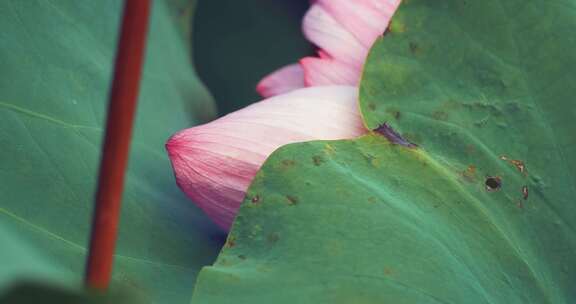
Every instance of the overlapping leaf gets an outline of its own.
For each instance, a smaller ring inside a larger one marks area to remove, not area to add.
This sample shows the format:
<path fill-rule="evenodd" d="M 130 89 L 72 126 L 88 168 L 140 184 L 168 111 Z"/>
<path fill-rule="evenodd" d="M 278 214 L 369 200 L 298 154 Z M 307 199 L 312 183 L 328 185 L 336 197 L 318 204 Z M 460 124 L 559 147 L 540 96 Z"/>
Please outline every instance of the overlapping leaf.
<path fill-rule="evenodd" d="M 572 219 L 576 217 L 575 197 L 576 138 L 571 125 L 576 115 L 571 99 L 576 93 L 570 74 L 576 69 L 576 41 L 569 32 L 576 22 L 576 7 L 562 0 L 503 1 L 405 0 L 393 19 L 390 30 L 372 49 L 362 78 L 360 104 L 368 128 L 381 129 L 356 140 L 292 144 L 272 154 L 253 182 L 226 245 L 214 266 L 203 268 L 196 286 L 195 303 L 229 303 L 231 298 L 238 302 L 264 303 L 570 303 L 575 302 L 576 232 Z M 416 149 L 388 142 L 392 132 L 418 145 Z"/>

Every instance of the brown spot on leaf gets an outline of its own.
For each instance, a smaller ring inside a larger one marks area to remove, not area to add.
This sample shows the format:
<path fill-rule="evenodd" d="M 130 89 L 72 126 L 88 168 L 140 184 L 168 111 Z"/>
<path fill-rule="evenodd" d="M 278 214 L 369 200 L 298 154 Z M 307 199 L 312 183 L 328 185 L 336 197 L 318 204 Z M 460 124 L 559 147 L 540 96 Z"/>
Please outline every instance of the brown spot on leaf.
<path fill-rule="evenodd" d="M 410 42 L 409 45 L 410 52 L 415 55 L 416 55 L 421 52 L 419 51 L 421 50 L 418 44 L 414 42 Z"/>
<path fill-rule="evenodd" d="M 369 203 L 376 203 L 377 201 L 378 200 L 374 197 L 372 196 L 367 199 Z"/>
<path fill-rule="evenodd" d="M 524 200 L 527 200 L 528 199 L 529 191 L 527 186 L 525 185 L 524 185 L 521 190 L 522 192 L 522 196 Z"/>
<path fill-rule="evenodd" d="M 235 238 L 234 236 L 229 236 L 224 245 L 225 248 L 232 248 L 236 245 Z"/>
<path fill-rule="evenodd" d="M 479 120 L 474 122 L 475 123 L 473 123 L 476 127 L 481 128 L 487 125 L 488 123 L 489 118 L 487 117 L 484 118 Z"/>
<path fill-rule="evenodd" d="M 524 163 L 522 161 L 518 160 L 512 160 L 510 161 L 521 173 L 525 173 L 526 168 Z"/>
<path fill-rule="evenodd" d="M 471 182 L 475 181 L 476 175 L 476 167 L 473 165 L 469 165 L 466 170 L 462 171 L 462 173 L 461 174 L 465 181 Z"/>
<path fill-rule="evenodd" d="M 515 166 L 515 167 L 520 173 L 525 174 L 526 174 L 526 167 L 523 161 L 514 159 L 510 159 L 506 156 L 501 154 L 500 159 L 506 161 Z"/>
<path fill-rule="evenodd" d="M 399 111 L 395 109 L 388 109 L 385 111 L 397 120 L 401 118 L 401 114 L 400 111 Z"/>
<path fill-rule="evenodd" d="M 288 204 L 291 205 L 295 205 L 299 202 L 298 201 L 297 197 L 290 195 L 286 195 L 286 199 L 288 200 Z"/>
<path fill-rule="evenodd" d="M 314 155 L 312 158 L 312 160 L 315 166 L 319 166 L 323 163 L 325 162 L 325 161 L 322 156 L 318 155 Z"/>
<path fill-rule="evenodd" d="M 442 111 L 434 111 L 432 114 L 432 118 L 436 120 L 445 121 L 448 119 L 448 114 L 446 112 Z"/>
<path fill-rule="evenodd" d="M 255 204 L 260 203 L 261 199 L 260 195 L 256 195 L 251 198 L 251 202 Z"/>
<path fill-rule="evenodd" d="M 270 233 L 267 237 L 267 241 L 272 244 L 277 243 L 279 239 L 279 235 L 276 233 Z"/>
<path fill-rule="evenodd" d="M 238 255 L 238 258 L 242 260 L 246 260 L 246 256 L 244 255 Z"/>
<path fill-rule="evenodd" d="M 295 161 L 294 160 L 290 160 L 286 159 L 281 161 L 282 165 L 286 167 L 290 167 L 295 165 Z"/>
<path fill-rule="evenodd" d="M 393 275 L 394 272 L 392 268 L 387 266 L 388 267 L 384 267 L 384 272 L 383 270 L 384 275 L 388 276 Z"/>
<path fill-rule="evenodd" d="M 368 109 L 371 111 L 375 111 L 376 107 L 377 106 L 373 103 L 369 103 L 368 105 Z"/>
<path fill-rule="evenodd" d="M 364 157 L 369 164 L 374 167 L 379 167 L 380 165 L 381 164 L 379 159 L 378 159 L 374 156 L 370 154 L 363 154 Z"/>

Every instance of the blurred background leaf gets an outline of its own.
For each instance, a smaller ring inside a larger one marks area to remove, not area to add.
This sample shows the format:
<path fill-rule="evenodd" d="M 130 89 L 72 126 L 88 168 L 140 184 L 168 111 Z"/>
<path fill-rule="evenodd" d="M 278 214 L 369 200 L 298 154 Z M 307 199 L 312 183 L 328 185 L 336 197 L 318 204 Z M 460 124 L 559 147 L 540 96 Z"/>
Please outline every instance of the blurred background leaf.
<path fill-rule="evenodd" d="M 302 18 L 309 5 L 309 0 L 201 0 L 198 4 L 193 29 L 194 61 L 200 76 L 215 98 L 221 116 L 261 99 L 254 89 L 260 79 L 276 69 L 288 64 L 297 62 L 302 57 L 313 54 L 312 45 L 305 40 L 301 30 Z"/>
<path fill-rule="evenodd" d="M 53 284 L 75 288 L 81 287 L 90 224 L 104 118 L 122 1 L 27 1 L 9 0 L 0 2 L 0 145 L 0 288 L 1 293 L 14 282 L 26 279 L 49 281 Z M 190 298 L 197 273 L 202 266 L 211 264 L 223 243 L 225 234 L 213 224 L 177 189 L 163 145 L 166 139 L 176 131 L 213 119 L 216 115 L 215 104 L 195 73 L 191 63 L 194 58 L 205 81 L 217 97 L 222 115 L 259 99 L 254 89 L 261 77 L 312 52 L 312 48 L 303 38 L 300 28 L 301 19 L 308 5 L 308 1 L 226 1 L 201 0 L 198 8 L 194 0 L 155 1 L 126 187 L 114 275 L 113 288 L 127 288 L 141 294 L 153 303 L 187 303 Z M 15 293 L 35 294 L 38 289 L 25 287 Z M 15 300 L 13 289 L 8 299 Z"/>
<path fill-rule="evenodd" d="M 0 280 L 3 285 L 21 279 L 48 279 L 53 282 L 77 287 L 81 286 L 92 211 L 92 201 L 100 152 L 101 139 L 122 2 L 114 0 L 98 1 L 29 1 L 9 0 L 0 2 L 0 156 Z M 194 2 L 173 1 L 154 1 L 147 54 L 125 194 L 117 251 L 113 287 L 124 286 L 140 292 L 154 303 L 186 303 L 191 296 L 196 274 L 202 266 L 212 263 L 221 245 L 223 234 L 177 188 L 164 148 L 165 140 L 176 131 L 215 117 L 215 109 L 210 95 L 200 82 L 191 66 L 190 45 L 183 24 L 191 24 L 190 18 Z"/>

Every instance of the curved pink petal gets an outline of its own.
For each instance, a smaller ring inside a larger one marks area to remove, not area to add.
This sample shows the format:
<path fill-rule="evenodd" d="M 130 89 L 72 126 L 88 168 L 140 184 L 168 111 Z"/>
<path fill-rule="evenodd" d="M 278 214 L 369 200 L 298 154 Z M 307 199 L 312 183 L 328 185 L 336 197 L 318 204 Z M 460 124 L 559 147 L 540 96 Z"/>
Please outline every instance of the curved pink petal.
<path fill-rule="evenodd" d="M 304 86 L 330 85 L 334 84 L 357 85 L 359 81 L 362 68 L 370 48 L 379 35 L 383 34 L 401 0 L 312 0 L 310 8 L 303 19 L 303 31 L 307 39 L 319 47 L 317 59 L 308 57 L 300 60 L 301 71 L 292 66 L 293 70 L 303 74 Z M 271 96 L 286 92 L 303 83 L 297 82 L 293 85 L 296 78 L 290 73 L 280 70 L 265 78 L 257 88 L 263 97 Z M 266 78 L 274 76 L 273 81 Z M 273 85 L 278 82 L 282 85 Z"/>
<path fill-rule="evenodd" d="M 308 86 L 339 85 L 346 85 L 357 86 L 359 82 L 361 71 L 360 73 L 360 68 L 352 67 L 330 58 L 323 58 L 308 57 L 301 59 L 300 63 L 304 72 L 304 81 L 307 87 Z"/>
<path fill-rule="evenodd" d="M 369 49 L 372 45 L 377 37 L 382 34 L 388 25 L 393 14 L 400 3 L 400 0 L 356 0 L 352 1 L 348 0 L 318 0 L 316 5 L 321 6 L 338 24 L 355 37 L 364 48 Z"/>
<path fill-rule="evenodd" d="M 222 228 L 229 229 L 235 215 L 254 176 L 267 157 L 279 147 L 289 143 L 323 139 L 340 139 L 353 138 L 363 134 L 365 130 L 357 107 L 357 89 L 353 87 L 339 86 L 320 87 L 300 89 L 268 99 L 264 102 L 257 103 L 207 124 L 184 130 L 171 137 L 166 145 L 179 187 Z"/>
<path fill-rule="evenodd" d="M 281 68 L 263 78 L 258 84 L 256 88 L 257 91 L 261 96 L 266 98 L 289 92 L 296 89 L 304 87 L 304 73 L 301 66 L 298 64 L 292 64 Z"/>
<path fill-rule="evenodd" d="M 366 47 L 359 43 L 357 39 L 322 6 L 318 4 L 314 4 L 305 15 L 303 22 L 303 31 L 307 39 L 319 47 L 323 53 L 345 63 L 355 66 L 361 66 L 368 51 Z"/>

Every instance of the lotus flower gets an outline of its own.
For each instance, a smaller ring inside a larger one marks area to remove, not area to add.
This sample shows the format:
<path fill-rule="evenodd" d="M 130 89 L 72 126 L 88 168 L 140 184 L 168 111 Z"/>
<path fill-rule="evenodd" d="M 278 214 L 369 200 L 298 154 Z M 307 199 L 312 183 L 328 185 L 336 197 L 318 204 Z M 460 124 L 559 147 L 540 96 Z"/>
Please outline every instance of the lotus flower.
<path fill-rule="evenodd" d="M 268 99 L 227 115 L 210 123 L 181 131 L 170 138 L 166 145 L 173 167 L 179 187 L 195 202 L 220 226 L 225 229 L 229 228 L 251 181 L 267 157 L 275 150 L 284 144 L 320 139 L 342 139 L 356 137 L 365 132 L 357 107 L 357 89 L 353 87 L 339 86 L 325 86 L 327 87 L 304 88 Z"/>
<path fill-rule="evenodd" d="M 319 47 L 318 57 L 308 57 L 301 59 L 299 63 L 290 65 L 282 68 L 262 79 L 257 86 L 257 90 L 264 98 L 288 92 L 301 87 L 336 84 L 357 86 L 360 79 L 362 67 L 370 48 L 375 41 L 385 30 L 392 16 L 401 0 L 316 0 L 304 17 L 303 26 L 303 31 L 307 39 Z"/>
<path fill-rule="evenodd" d="M 306 36 L 320 48 L 318 57 L 303 58 L 299 63 L 287 66 L 264 78 L 257 86 L 257 91 L 263 96 L 269 98 L 206 124 L 181 131 L 170 138 L 166 145 L 179 187 L 223 229 L 228 230 L 252 180 L 268 156 L 279 147 L 290 143 L 314 140 L 330 140 L 354 138 L 366 132 L 357 105 L 357 87 L 362 67 L 370 47 L 377 37 L 383 33 L 400 0 L 315 0 L 304 18 L 303 29 Z"/>

